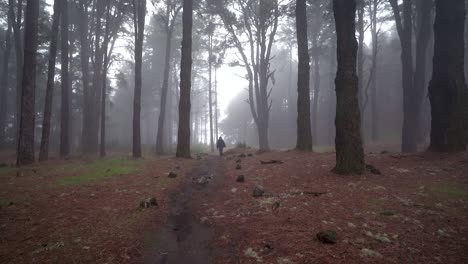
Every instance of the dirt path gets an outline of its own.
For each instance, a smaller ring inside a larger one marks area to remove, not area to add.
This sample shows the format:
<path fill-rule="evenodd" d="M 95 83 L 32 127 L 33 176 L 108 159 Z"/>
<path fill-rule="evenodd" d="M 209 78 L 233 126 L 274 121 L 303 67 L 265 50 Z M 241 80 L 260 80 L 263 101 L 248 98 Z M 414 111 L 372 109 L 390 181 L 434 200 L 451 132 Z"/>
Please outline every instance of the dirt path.
<path fill-rule="evenodd" d="M 200 208 L 202 202 L 214 197 L 217 188 L 225 179 L 224 166 L 222 161 L 219 157 L 213 156 L 207 156 L 192 172 L 188 174 L 184 183 L 171 195 L 170 199 L 171 209 L 165 226 L 158 230 L 154 237 L 150 238 L 149 245 L 144 254 L 144 263 L 177 264 L 189 263 L 196 264 L 213 263 L 215 254 L 207 245 L 214 235 L 214 231 L 208 226 L 200 223 L 200 219 L 196 215 L 196 208 Z"/>

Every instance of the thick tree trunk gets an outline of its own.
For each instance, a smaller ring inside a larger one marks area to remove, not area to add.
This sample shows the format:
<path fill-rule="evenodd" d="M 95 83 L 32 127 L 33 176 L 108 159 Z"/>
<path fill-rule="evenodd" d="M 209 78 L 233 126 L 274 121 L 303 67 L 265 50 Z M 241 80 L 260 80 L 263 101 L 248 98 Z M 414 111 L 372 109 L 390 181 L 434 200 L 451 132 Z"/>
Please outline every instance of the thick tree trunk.
<path fill-rule="evenodd" d="M 336 26 L 337 38 L 337 51 L 338 69 L 335 82 L 336 86 L 337 103 L 335 124 L 336 126 L 336 137 L 335 141 L 336 153 L 336 163 L 335 172 L 341 174 L 349 174 L 354 173 L 361 174 L 364 170 L 364 156 L 360 131 L 360 116 L 359 105 L 357 96 L 358 92 L 358 80 L 356 72 L 356 55 L 358 46 L 355 36 L 355 24 L 356 4 L 355 0 L 333 0 L 333 6 Z"/>
<path fill-rule="evenodd" d="M 7 104 L 8 104 L 7 96 L 8 96 L 8 77 L 9 64 L 11 49 L 11 43 L 12 25 L 11 18 L 10 14 L 8 15 L 7 30 L 5 33 L 5 47 L 3 55 L 2 67 L 1 68 L 2 70 L 0 74 L 0 149 L 4 149 L 6 142 L 6 120 L 8 108 Z"/>
<path fill-rule="evenodd" d="M 429 88 L 429 95 L 432 109 L 431 136 L 430 150 L 435 151 L 461 151 L 466 150 L 468 139 L 468 93 L 465 82 L 464 71 L 464 48 L 465 4 L 463 0 L 455 0 L 451 1 L 441 0 L 436 0 L 436 15 L 434 27 L 435 39 L 435 43 L 433 63 L 434 63 L 432 78 Z"/>
<path fill-rule="evenodd" d="M 13 23 L 13 30 L 15 46 L 16 64 L 16 108 L 15 119 L 16 117 L 15 125 L 15 129 L 16 143 L 18 143 L 19 129 L 20 122 L 21 116 L 20 117 L 21 107 L 21 102 L 23 74 L 22 75 L 23 67 L 23 43 L 21 35 L 22 16 L 23 10 L 23 0 L 18 0 L 16 5 L 17 7 L 16 12 L 16 16 L 13 8 L 15 1 L 13 0 L 9 0 L 9 12 L 11 19 Z"/>
<path fill-rule="evenodd" d="M 182 21 L 183 31 L 181 61 L 180 84 L 179 120 L 177 149 L 176 154 L 177 157 L 186 158 L 191 158 L 190 149 L 190 121 L 191 103 L 190 99 L 191 89 L 191 78 L 192 56 L 192 24 L 193 0 L 183 0 L 183 17 Z"/>
<path fill-rule="evenodd" d="M 53 95 L 55 80 L 55 69 L 58 37 L 59 23 L 62 9 L 61 5 L 62 1 L 60 0 L 54 0 L 54 11 L 51 31 L 51 35 L 49 51 L 48 70 L 47 84 L 46 91 L 44 111 L 42 130 L 41 141 L 39 156 L 39 161 L 43 161 L 48 160 L 50 131 L 53 100 Z"/>
<path fill-rule="evenodd" d="M 403 21 L 401 18 L 397 0 L 390 0 L 394 14 L 397 30 L 400 40 L 401 46 L 402 76 L 403 98 L 403 118 L 402 141 L 402 152 L 415 152 L 417 149 L 417 130 L 413 131 L 414 126 L 411 125 L 416 122 L 417 116 L 415 116 L 414 106 L 417 101 L 415 90 L 413 87 L 413 66 L 412 43 L 412 5 L 411 0 L 403 0 Z"/>
<path fill-rule="evenodd" d="M 298 66 L 297 83 L 297 138 L 296 149 L 303 151 L 312 151 L 312 135 L 310 119 L 310 89 L 309 87 L 310 77 L 309 73 L 310 69 L 309 49 L 307 37 L 307 7 L 306 0 L 296 0 L 296 21 Z"/>
<path fill-rule="evenodd" d="M 158 126 L 156 144 L 156 154 L 161 155 L 165 153 L 164 146 L 164 134 L 166 111 L 168 88 L 170 69 L 171 45 L 173 30 L 173 26 L 169 27 L 169 24 L 166 28 L 166 37 L 167 35 L 166 44 L 166 48 L 164 70 L 163 82 L 161 90 L 160 107 L 160 112 L 158 120 Z"/>
<path fill-rule="evenodd" d="M 133 117 L 133 158 L 139 158 L 142 156 L 141 143 L 141 100 L 142 78 L 142 58 L 143 48 L 144 32 L 146 9 L 146 0 L 137 0 L 134 4 L 134 13 L 135 43 L 135 83 L 134 94 Z"/>
<path fill-rule="evenodd" d="M 320 74 L 320 61 L 318 52 L 317 51 L 313 58 L 314 62 L 314 94 L 312 110 L 312 130 L 314 135 L 315 135 L 313 143 L 317 145 L 318 131 L 318 121 L 319 123 L 318 116 L 319 105 L 320 91 L 320 81 L 321 83 Z"/>
<path fill-rule="evenodd" d="M 90 129 L 91 116 L 92 114 L 91 109 L 90 86 L 89 65 L 90 51 L 90 47 L 88 35 L 89 31 L 87 5 L 80 3 L 78 9 L 80 18 L 79 21 L 80 52 L 80 56 L 82 76 L 83 95 L 82 104 L 83 111 L 82 118 L 82 124 L 81 145 L 83 153 L 90 153 L 90 146 L 89 140 L 91 132 Z"/>
<path fill-rule="evenodd" d="M 34 143 L 35 121 L 35 90 L 37 56 L 38 40 L 38 28 L 39 6 L 39 0 L 28 0 L 25 19 L 25 33 L 24 62 L 21 101 L 21 110 L 17 154 L 17 164 L 18 166 L 30 164 L 34 162 Z"/>
<path fill-rule="evenodd" d="M 70 152 L 70 141 L 69 137 L 70 133 L 69 127 L 70 123 L 70 98 L 69 75 L 69 59 L 68 26 L 68 5 L 67 0 L 62 0 L 61 7 L 62 11 L 61 20 L 61 125 L 60 148 L 60 157 L 67 157 Z"/>
<path fill-rule="evenodd" d="M 365 110 L 366 106 L 364 103 L 366 99 L 366 96 L 362 80 L 364 80 L 364 35 L 365 31 L 364 26 L 364 22 L 365 4 L 364 0 L 358 0 L 357 2 L 358 10 L 357 15 L 358 13 L 357 30 L 359 35 L 358 42 L 357 65 L 357 73 L 359 81 L 358 88 L 359 99 L 360 107 L 360 111 L 362 119 L 361 126 L 361 136 L 365 142 Z"/>
<path fill-rule="evenodd" d="M 418 33 L 416 41 L 416 63 L 413 83 L 414 91 L 415 89 L 414 118 L 415 122 L 412 121 L 410 131 L 417 134 L 413 136 L 413 137 L 418 139 L 416 144 L 423 143 L 424 141 L 422 119 L 423 117 L 422 110 L 423 103 L 425 99 L 426 83 L 427 54 L 431 33 L 431 24 L 427 21 L 431 21 L 431 11 L 434 5 L 433 0 L 417 0 L 416 6 L 417 10 L 417 23 Z M 415 152 L 417 149 L 413 149 Z"/>

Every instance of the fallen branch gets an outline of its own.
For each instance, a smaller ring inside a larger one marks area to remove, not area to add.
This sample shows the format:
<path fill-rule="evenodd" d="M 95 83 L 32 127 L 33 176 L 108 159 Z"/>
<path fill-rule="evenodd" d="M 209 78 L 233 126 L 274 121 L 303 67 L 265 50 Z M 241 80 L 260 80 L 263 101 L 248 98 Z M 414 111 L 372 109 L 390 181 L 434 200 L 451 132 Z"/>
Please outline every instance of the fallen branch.
<path fill-rule="evenodd" d="M 263 165 L 272 164 L 283 164 L 283 162 L 279 160 L 272 160 L 268 161 L 261 161 L 262 166 Z"/>

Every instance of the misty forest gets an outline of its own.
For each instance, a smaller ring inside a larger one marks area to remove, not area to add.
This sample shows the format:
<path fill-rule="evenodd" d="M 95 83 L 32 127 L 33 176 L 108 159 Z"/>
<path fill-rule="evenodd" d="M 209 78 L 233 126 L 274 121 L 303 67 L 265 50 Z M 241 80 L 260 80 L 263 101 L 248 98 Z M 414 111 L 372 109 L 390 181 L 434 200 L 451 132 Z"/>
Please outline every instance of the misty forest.
<path fill-rule="evenodd" d="M 468 263 L 468 91 L 465 79 L 468 74 L 468 25 L 466 0 L 11 0 L 0 0 L 0 263 L 278 263 Z"/>

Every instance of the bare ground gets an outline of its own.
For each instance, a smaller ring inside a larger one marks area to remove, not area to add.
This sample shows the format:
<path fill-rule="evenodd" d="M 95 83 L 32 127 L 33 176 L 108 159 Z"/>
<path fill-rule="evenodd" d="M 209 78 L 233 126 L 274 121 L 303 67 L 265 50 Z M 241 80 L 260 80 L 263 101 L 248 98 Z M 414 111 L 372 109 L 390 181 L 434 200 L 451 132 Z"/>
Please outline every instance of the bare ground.
<path fill-rule="evenodd" d="M 64 163 L 75 163 L 86 168 L 87 161 L 59 161 L 20 170 L 8 169 L 0 170 L 0 246 L 0 263 L 283 263 L 468 263 L 468 156 L 467 152 L 449 155 L 429 153 L 409 155 L 392 154 L 367 154 L 367 162 L 380 170 L 381 176 L 369 172 L 360 176 L 339 176 L 330 172 L 334 163 L 334 154 L 306 154 L 293 151 L 264 153 L 260 155 L 249 149 L 229 151 L 224 159 L 213 156 L 204 156 L 201 161 L 191 160 L 163 159 L 143 161 L 137 171 L 92 182 L 70 185 L 56 185 L 58 179 L 73 172 L 51 169 Z M 330 229 L 337 233 L 337 244 L 323 244 L 316 239 L 316 233 Z M 159 206 L 141 210 L 137 205 L 142 199 L 153 196 L 158 199 Z M 256 185 L 262 185 L 266 191 L 263 197 L 254 198 L 251 193 Z M 174 179 L 167 178 L 167 172 L 177 171 L 178 177 Z M 245 183 L 235 182 L 238 175 L 245 175 Z M 260 164 L 272 160 L 281 160 L 280 164 Z"/>

